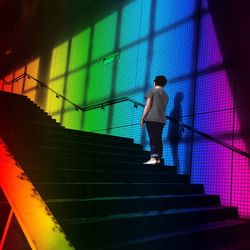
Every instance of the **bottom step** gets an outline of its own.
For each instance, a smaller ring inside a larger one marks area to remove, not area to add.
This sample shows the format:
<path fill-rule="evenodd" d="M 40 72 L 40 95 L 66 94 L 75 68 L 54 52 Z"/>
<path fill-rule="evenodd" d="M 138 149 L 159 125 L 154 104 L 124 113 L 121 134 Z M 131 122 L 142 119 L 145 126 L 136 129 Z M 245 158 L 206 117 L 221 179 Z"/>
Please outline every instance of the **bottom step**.
<path fill-rule="evenodd" d="M 225 221 L 209 223 L 200 225 L 195 227 L 191 227 L 187 229 L 169 233 L 153 235 L 150 237 L 137 239 L 133 241 L 127 242 L 123 244 L 110 246 L 104 249 L 121 250 L 151 250 L 155 249 L 160 250 L 225 250 L 250 250 L 250 239 L 249 235 L 250 229 L 250 220 L 234 219 Z"/>
<path fill-rule="evenodd" d="M 64 231 L 70 235 L 70 239 L 73 245 L 78 249 L 103 249 L 112 245 L 123 244 L 142 238 L 151 238 L 152 235 L 162 235 L 162 233 L 168 233 L 164 237 L 171 237 L 170 244 L 175 244 L 174 236 L 171 232 L 176 231 L 180 232 L 188 228 L 202 225 L 216 221 L 225 221 L 235 219 L 237 218 L 237 208 L 221 207 L 216 207 L 175 209 L 171 209 L 163 211 L 152 211 L 124 214 L 115 214 L 100 218 L 95 217 L 91 218 L 60 219 L 59 221 Z M 161 245 L 162 238 L 155 242 Z M 159 248 L 150 248 L 154 250 Z M 144 249 L 143 245 L 141 249 Z M 174 238 L 174 243 L 172 241 Z"/>

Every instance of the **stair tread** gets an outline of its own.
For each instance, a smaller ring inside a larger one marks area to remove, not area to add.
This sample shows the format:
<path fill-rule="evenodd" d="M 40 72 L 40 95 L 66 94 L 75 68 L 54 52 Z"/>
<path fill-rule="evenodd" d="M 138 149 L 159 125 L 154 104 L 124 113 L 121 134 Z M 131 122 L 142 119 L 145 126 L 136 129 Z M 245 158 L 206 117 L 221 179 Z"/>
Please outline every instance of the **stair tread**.
<path fill-rule="evenodd" d="M 146 237 L 142 237 L 137 239 L 133 239 L 125 242 L 108 247 L 105 249 L 111 249 L 119 247 L 132 247 L 133 245 L 163 239 L 172 237 L 177 236 L 185 235 L 197 232 L 201 232 L 211 230 L 229 227 L 232 226 L 244 224 L 249 224 L 250 226 L 250 220 L 242 219 L 227 219 L 229 220 L 205 223 L 200 225 L 190 226 L 184 229 L 179 229 L 176 231 L 169 232 L 163 233 L 159 233 Z M 221 249 L 225 249 L 223 248 L 218 248 Z"/>
<path fill-rule="evenodd" d="M 51 170 L 53 171 L 64 172 L 74 172 L 78 173 L 80 172 L 101 173 L 111 173 L 132 174 L 147 174 L 154 175 L 177 176 L 188 176 L 184 174 L 176 174 L 167 172 L 165 173 L 161 173 L 150 170 L 142 169 L 139 171 L 134 171 L 132 172 L 128 170 L 111 170 L 93 169 L 78 169 L 60 168 L 39 168 L 35 167 L 31 169 L 33 170 L 50 172 Z"/>
<path fill-rule="evenodd" d="M 143 199 L 152 199 L 167 198 L 171 198 L 194 197 L 218 197 L 218 195 L 213 195 L 199 194 L 195 194 L 181 195 L 175 194 L 177 195 L 157 195 L 139 196 L 120 196 L 108 197 L 110 196 L 104 197 L 86 198 L 70 198 L 52 199 L 47 199 L 46 202 L 51 203 L 56 203 L 73 202 L 92 201 L 101 201 L 106 200 L 104 201 L 111 200 L 118 200 Z"/>
<path fill-rule="evenodd" d="M 150 182 L 154 182 L 177 183 L 190 183 L 190 179 L 188 175 L 179 175 L 173 172 L 169 171 L 164 171 L 160 172 L 156 171 L 152 171 L 152 169 L 146 169 L 139 171 L 138 169 L 132 170 L 120 169 L 113 168 L 105 170 L 93 168 L 91 169 L 69 169 L 45 168 L 39 167 L 41 168 L 32 168 L 28 169 L 27 174 L 34 181 L 44 181 L 71 182 L 108 182 L 113 182 L 114 180 L 117 182 L 144 182 L 142 183 Z M 105 167 L 99 166 L 103 169 Z"/>
<path fill-rule="evenodd" d="M 205 207 L 185 208 L 174 209 L 162 210 L 150 211 L 142 212 L 138 212 L 118 214 L 106 215 L 108 216 L 101 217 L 83 218 L 85 217 L 79 218 L 65 218 L 60 221 L 64 224 L 74 225 L 81 224 L 97 222 L 106 221 L 111 221 L 122 220 L 140 218 L 144 218 L 156 216 L 179 214 L 189 213 L 193 213 L 201 211 L 209 211 L 220 210 L 237 209 L 233 207 L 221 206 L 213 206 L 209 207 Z"/>
<path fill-rule="evenodd" d="M 176 167 L 174 166 L 161 165 L 153 166 L 143 165 L 142 160 L 140 159 L 132 161 L 123 161 L 119 159 L 106 159 L 90 158 L 68 157 L 63 156 L 61 157 L 53 155 L 38 155 L 35 159 L 30 158 L 28 164 L 29 168 L 33 168 L 34 165 L 44 167 L 42 166 L 47 166 L 57 169 L 63 166 L 69 169 L 95 169 L 95 170 L 99 169 L 103 169 L 103 166 L 107 167 L 107 170 L 123 170 L 125 169 L 134 172 L 142 171 L 143 172 L 152 171 L 152 170 L 156 173 L 165 173 L 170 172 L 176 174 Z"/>
<path fill-rule="evenodd" d="M 30 124 L 40 125 L 56 128 L 60 128 L 64 129 L 64 126 L 63 126 L 59 123 L 55 121 L 55 120 L 51 118 L 52 119 L 48 119 L 51 120 L 51 123 L 43 121 L 32 120 L 32 121 L 24 119 L 23 118 L 22 122 Z M 48 118 L 50 118 L 49 116 Z"/>
<path fill-rule="evenodd" d="M 202 184 L 198 184 L 180 183 L 162 183 L 156 182 L 158 183 L 152 182 L 148 182 L 144 183 L 138 182 L 34 182 L 34 184 L 41 185 L 39 184 L 57 185 L 107 185 L 105 186 L 112 185 L 138 185 L 136 186 L 145 185 L 152 185 L 157 186 L 155 185 L 166 186 L 203 186 Z"/>
<path fill-rule="evenodd" d="M 101 159 L 91 158 L 86 158 L 84 159 L 76 157 L 67 156 L 63 156 L 45 155 L 39 155 L 35 158 L 38 159 L 39 157 L 39 160 L 47 159 L 51 161 L 51 159 L 60 160 L 64 160 L 62 161 L 69 160 L 78 160 L 86 162 L 95 162 L 93 163 L 99 162 L 103 164 L 103 162 L 108 162 L 111 164 L 116 165 L 120 164 L 124 165 L 124 164 L 128 165 L 132 165 L 141 169 L 146 169 L 150 168 L 150 169 L 154 168 L 155 171 L 155 169 L 168 170 L 176 170 L 176 167 L 174 166 L 161 165 L 153 166 L 143 165 L 143 163 L 141 161 L 140 163 L 131 161 L 123 162 L 125 161 L 114 159 L 110 160 L 104 159 L 106 160 Z"/>
<path fill-rule="evenodd" d="M 204 194 L 203 184 L 194 184 L 172 183 L 145 182 L 141 183 L 129 182 L 89 182 L 46 182 L 38 181 L 33 183 L 41 193 L 43 197 L 47 199 L 56 198 L 82 198 L 114 196 L 141 195 L 148 195 L 177 194 Z"/>
<path fill-rule="evenodd" d="M 39 168 L 35 167 L 37 168 L 32 168 L 28 169 L 34 172 L 32 176 L 37 175 L 41 177 L 41 174 L 45 174 L 49 177 L 51 174 L 54 178 L 55 177 L 62 175 L 62 176 L 66 175 L 65 179 L 69 177 L 69 174 L 71 177 L 78 176 L 80 179 L 81 175 L 83 177 L 93 177 L 106 175 L 109 176 L 124 176 L 124 179 L 128 179 L 128 177 L 133 177 L 139 179 L 139 178 L 143 179 L 143 177 L 153 177 L 150 179 L 154 180 L 153 179 L 158 177 L 162 179 L 167 178 L 175 178 L 183 180 L 188 180 L 188 175 L 184 174 L 180 175 L 175 173 L 169 172 L 161 172 L 153 171 L 150 169 L 143 169 L 142 171 L 134 170 L 134 171 L 114 169 L 109 170 L 95 169 L 73 169 L 51 168 Z"/>
<path fill-rule="evenodd" d="M 87 153 L 104 154 L 118 156 L 125 156 L 123 155 L 131 156 L 131 154 L 134 154 L 134 156 L 145 158 L 145 156 L 149 157 L 149 151 L 146 151 L 132 147 L 126 147 L 125 145 L 117 148 L 115 146 L 107 145 L 89 144 L 85 144 L 90 146 L 86 148 L 81 148 L 81 146 L 78 147 L 80 148 L 73 148 L 69 146 L 66 146 L 66 145 L 62 147 L 58 146 L 32 146 L 32 150 L 37 151 L 42 151 L 49 154 L 53 152 L 54 153 L 59 152 L 76 153 L 78 152 Z M 103 149 L 98 149 L 97 147 L 101 148 Z M 91 147 L 95 146 L 94 147 L 94 148 Z M 118 152 L 116 151 L 119 150 Z"/>
<path fill-rule="evenodd" d="M 47 131 L 43 131 L 48 134 L 59 135 L 71 136 L 79 138 L 86 138 L 97 139 L 115 142 L 120 143 L 134 144 L 134 140 L 130 138 L 121 137 L 117 136 L 103 134 L 99 134 L 91 132 L 86 131 L 78 130 L 67 128 L 61 127 L 61 129 L 59 130 Z M 35 128 L 31 130 L 40 132 L 42 130 L 38 128 Z"/>
<path fill-rule="evenodd" d="M 68 148 L 64 147 L 63 148 L 58 146 L 34 146 L 31 148 L 35 148 L 39 150 L 40 149 L 48 149 L 53 150 L 68 151 L 66 152 L 71 151 L 76 151 L 93 152 L 100 152 L 97 150 L 89 150 L 78 148 L 80 149 L 73 149 L 69 147 Z M 122 153 L 112 152 L 104 152 L 110 154 L 114 154 L 123 155 Z M 140 151 L 142 152 L 140 153 L 147 153 L 150 151 L 137 150 Z M 133 148 L 129 148 L 129 147 L 127 148 L 133 150 Z M 128 154 L 127 152 L 126 154 Z"/>
<path fill-rule="evenodd" d="M 79 149 L 77 150 L 85 150 L 80 147 L 81 146 L 95 146 L 107 148 L 115 148 L 127 150 L 136 151 L 146 152 L 148 153 L 150 151 L 145 151 L 141 148 L 130 147 L 132 146 L 130 145 L 120 145 L 116 146 L 105 144 L 101 144 L 101 145 L 97 143 L 92 143 L 81 141 L 83 142 L 78 142 L 67 140 L 66 143 L 70 143 L 74 144 L 79 145 Z M 56 145 L 51 146 L 47 144 L 47 145 L 43 144 L 45 145 L 40 144 L 42 145 L 34 145 L 33 148 L 42 149 L 52 149 L 69 150 L 75 150 L 68 146 L 61 145 L 59 146 L 54 146 Z M 59 140 L 53 139 L 53 141 L 56 141 L 62 143 L 66 141 L 62 140 Z M 132 145 L 136 145 L 137 147 L 137 143 Z M 47 143 L 47 141 L 45 142 Z"/>

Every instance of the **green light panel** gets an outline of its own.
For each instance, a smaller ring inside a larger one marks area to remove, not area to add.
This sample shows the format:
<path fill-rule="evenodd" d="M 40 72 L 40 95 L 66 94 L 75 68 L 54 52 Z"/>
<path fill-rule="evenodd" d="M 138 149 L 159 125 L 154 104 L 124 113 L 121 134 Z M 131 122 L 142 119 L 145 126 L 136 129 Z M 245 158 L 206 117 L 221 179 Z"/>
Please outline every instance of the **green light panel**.
<path fill-rule="evenodd" d="M 98 59 L 113 52 L 115 43 L 116 29 L 117 17 L 117 13 L 113 13 L 113 14 L 107 17 L 101 21 L 97 23 L 94 27 L 94 32 L 93 39 L 92 44 L 93 42 L 92 60 Z"/>
<path fill-rule="evenodd" d="M 67 95 L 66 95 L 69 100 L 74 100 L 74 103 L 78 105 L 78 106 L 82 106 L 83 101 L 84 97 L 84 85 L 86 77 L 86 70 L 85 68 L 81 70 L 77 70 L 76 72 L 69 74 L 68 78 L 67 79 Z M 69 103 L 65 101 L 65 110 L 63 118 L 63 123 L 65 127 L 67 127 L 81 130 L 81 124 L 83 113 L 80 111 L 76 111 L 74 107 Z"/>
<path fill-rule="evenodd" d="M 71 43 L 70 56 L 69 71 L 76 70 L 84 66 L 88 63 L 89 50 L 90 44 L 90 28 L 86 29 L 88 30 L 85 30 L 73 38 Z"/>

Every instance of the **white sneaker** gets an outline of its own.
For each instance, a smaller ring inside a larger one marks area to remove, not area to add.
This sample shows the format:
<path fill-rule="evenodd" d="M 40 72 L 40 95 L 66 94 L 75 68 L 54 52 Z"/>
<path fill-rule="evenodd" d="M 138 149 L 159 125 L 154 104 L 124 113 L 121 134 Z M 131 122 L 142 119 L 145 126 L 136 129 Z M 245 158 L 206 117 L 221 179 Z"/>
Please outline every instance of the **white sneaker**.
<path fill-rule="evenodd" d="M 148 161 L 143 163 L 145 165 L 155 165 L 160 164 L 160 160 L 154 159 L 156 158 L 152 158 Z"/>

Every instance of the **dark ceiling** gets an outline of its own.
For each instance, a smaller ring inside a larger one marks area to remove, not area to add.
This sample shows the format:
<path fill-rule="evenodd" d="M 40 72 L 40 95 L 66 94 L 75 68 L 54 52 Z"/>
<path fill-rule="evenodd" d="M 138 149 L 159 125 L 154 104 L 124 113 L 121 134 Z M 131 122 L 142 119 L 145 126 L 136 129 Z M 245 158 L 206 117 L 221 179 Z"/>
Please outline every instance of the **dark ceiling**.
<path fill-rule="evenodd" d="M 0 0 L 0 36 L 2 40 L 8 33 L 11 33 L 17 24 L 20 18 L 20 13 L 22 2 L 22 0 Z"/>

